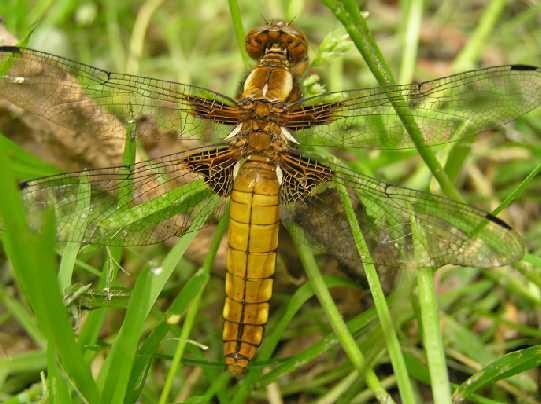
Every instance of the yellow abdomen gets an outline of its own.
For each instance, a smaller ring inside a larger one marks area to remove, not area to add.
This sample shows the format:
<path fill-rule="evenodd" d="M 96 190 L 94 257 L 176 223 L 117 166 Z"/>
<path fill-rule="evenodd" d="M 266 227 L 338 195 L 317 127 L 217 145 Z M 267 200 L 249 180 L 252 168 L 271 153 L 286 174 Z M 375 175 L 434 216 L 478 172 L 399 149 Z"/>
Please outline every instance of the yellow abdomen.
<path fill-rule="evenodd" d="M 253 358 L 262 339 L 264 328 L 268 320 L 269 304 L 272 293 L 272 288 L 278 242 L 279 220 L 279 185 L 274 165 L 265 161 L 264 157 L 254 156 L 246 161 L 238 172 L 231 195 L 230 218 L 228 241 L 226 285 L 226 299 L 223 312 L 224 322 L 223 336 L 225 361 L 232 374 L 242 374 L 249 362 Z"/>

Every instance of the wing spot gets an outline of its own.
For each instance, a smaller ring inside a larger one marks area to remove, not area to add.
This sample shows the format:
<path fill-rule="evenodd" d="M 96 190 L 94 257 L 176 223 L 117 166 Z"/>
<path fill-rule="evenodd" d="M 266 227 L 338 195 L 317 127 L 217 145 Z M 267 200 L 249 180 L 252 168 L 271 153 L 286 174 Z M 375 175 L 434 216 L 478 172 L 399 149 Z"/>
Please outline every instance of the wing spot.
<path fill-rule="evenodd" d="M 391 185 L 386 183 L 383 191 L 385 195 L 386 198 L 390 198 L 390 194 L 388 193 L 388 189 Z"/>
<path fill-rule="evenodd" d="M 104 72 L 106 73 L 107 77 L 104 81 L 102 81 L 101 85 L 105 85 L 106 84 L 111 80 L 111 72 L 105 71 Z"/>
<path fill-rule="evenodd" d="M 492 222 L 497 224 L 502 227 L 508 230 L 512 230 L 512 227 L 504 221 L 501 219 L 489 213 L 488 212 L 485 216 L 486 218 Z"/>
<path fill-rule="evenodd" d="M 14 46 L 0 46 L 0 52 L 6 52 L 19 53 L 21 52 L 21 48 Z"/>
<path fill-rule="evenodd" d="M 538 67 L 529 65 L 512 65 L 511 68 L 511 70 L 525 71 L 533 71 L 538 70 Z"/>

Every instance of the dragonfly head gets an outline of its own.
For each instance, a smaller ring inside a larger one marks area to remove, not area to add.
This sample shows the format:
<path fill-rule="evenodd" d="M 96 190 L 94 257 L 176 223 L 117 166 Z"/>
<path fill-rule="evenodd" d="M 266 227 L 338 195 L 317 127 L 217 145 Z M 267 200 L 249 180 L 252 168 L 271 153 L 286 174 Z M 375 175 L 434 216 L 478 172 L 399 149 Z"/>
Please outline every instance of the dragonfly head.
<path fill-rule="evenodd" d="M 307 62 L 307 54 L 308 46 L 306 38 L 303 33 L 290 23 L 282 20 L 271 20 L 264 25 L 251 30 L 246 36 L 245 44 L 247 52 L 252 59 L 256 60 L 260 60 L 266 53 L 271 48 L 275 49 L 279 48 L 286 51 L 287 59 L 292 67 L 299 65 L 305 65 Z"/>

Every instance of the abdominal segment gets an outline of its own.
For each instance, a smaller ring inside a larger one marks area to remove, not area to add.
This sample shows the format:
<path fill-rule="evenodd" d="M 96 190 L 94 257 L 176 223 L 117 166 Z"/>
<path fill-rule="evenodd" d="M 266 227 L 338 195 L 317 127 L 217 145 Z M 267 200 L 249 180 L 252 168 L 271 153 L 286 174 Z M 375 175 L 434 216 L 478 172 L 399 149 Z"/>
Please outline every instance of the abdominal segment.
<path fill-rule="evenodd" d="M 232 374 L 242 374 L 249 362 L 253 358 L 262 339 L 264 328 L 268 320 L 269 304 L 272 293 L 272 288 L 278 242 L 279 216 L 278 200 L 279 186 L 274 166 L 255 156 L 250 158 L 239 170 L 231 197 L 229 233 L 227 259 L 226 290 L 226 299 L 223 312 L 224 322 L 223 336 L 225 361 Z"/>

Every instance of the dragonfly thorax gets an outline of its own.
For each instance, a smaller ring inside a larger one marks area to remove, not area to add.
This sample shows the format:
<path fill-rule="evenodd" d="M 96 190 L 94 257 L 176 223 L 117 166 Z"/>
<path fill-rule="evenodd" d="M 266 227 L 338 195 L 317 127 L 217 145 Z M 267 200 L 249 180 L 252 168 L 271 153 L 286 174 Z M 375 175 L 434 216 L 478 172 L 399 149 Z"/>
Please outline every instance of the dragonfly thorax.
<path fill-rule="evenodd" d="M 255 99 L 262 99 L 272 101 L 285 101 L 289 96 L 293 88 L 293 77 L 284 59 L 283 64 L 278 64 L 266 65 L 262 64 L 253 69 L 245 80 L 241 96 L 241 100 L 246 98 Z"/>
<path fill-rule="evenodd" d="M 239 151 L 241 155 L 247 155 L 251 153 L 262 153 L 271 155 L 277 158 L 277 154 L 289 148 L 291 143 L 298 143 L 287 129 L 283 128 L 271 118 L 265 119 L 251 119 L 237 126 L 225 139 L 234 148 Z"/>
<path fill-rule="evenodd" d="M 270 148 L 272 141 L 272 136 L 269 132 L 262 130 L 256 130 L 250 132 L 248 136 L 248 146 L 249 150 L 256 152 L 262 152 L 267 150 Z"/>

